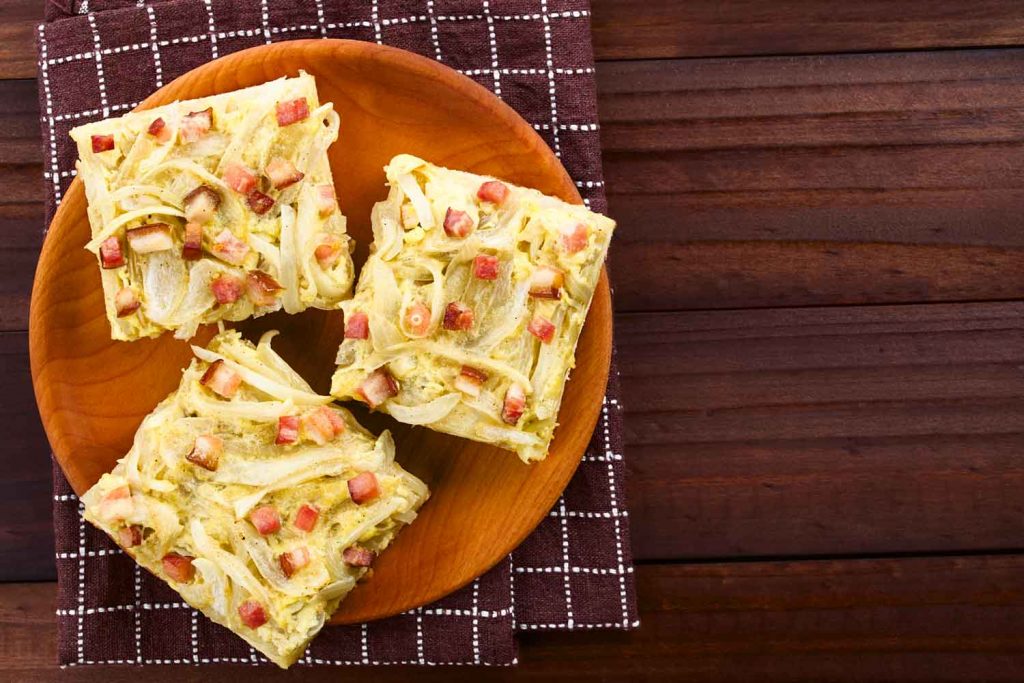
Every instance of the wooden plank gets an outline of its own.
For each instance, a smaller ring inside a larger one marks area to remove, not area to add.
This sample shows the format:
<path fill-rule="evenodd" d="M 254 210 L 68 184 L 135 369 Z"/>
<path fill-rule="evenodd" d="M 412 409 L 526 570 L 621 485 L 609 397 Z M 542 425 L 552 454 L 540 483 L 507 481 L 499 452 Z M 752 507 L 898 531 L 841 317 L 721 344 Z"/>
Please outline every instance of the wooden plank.
<path fill-rule="evenodd" d="M 619 310 L 741 307 L 976 300 L 1018 298 L 1024 291 L 1024 243 L 1018 217 L 1024 191 L 1024 50 L 1006 50 L 791 58 L 618 63 L 602 64 L 598 72 L 605 172 L 611 210 L 621 226 L 611 255 Z"/>
<path fill-rule="evenodd" d="M 0 333 L 0 375 L 3 379 L 4 392 L 0 392 L 0 420 L 4 425 L 4 448 L 0 449 L 0 465 L 4 474 L 0 479 L 0 498 L 3 502 L 3 520 L 0 524 L 0 581 L 23 580 L 47 580 L 55 577 L 53 553 L 52 496 L 49 449 L 35 405 L 28 365 L 27 335 L 23 333 Z"/>
<path fill-rule="evenodd" d="M 0 24 L 0 79 L 33 78 L 36 74 L 36 56 L 35 39 L 36 27 L 43 19 L 45 4 L 31 0 L 0 0 L 0 16 L 3 20 Z"/>
<path fill-rule="evenodd" d="M 1024 488 L 1024 345 L 1024 303 L 1006 303 L 619 315 L 616 322 L 626 415 L 626 457 L 634 552 L 642 560 L 700 558 L 976 551 L 1022 547 L 1020 491 Z M 11 474 L 0 493 L 19 512 L 0 525 L 0 580 L 52 578 L 48 451 L 34 412 L 22 334 L 0 335 L 6 365 L 0 375 L 14 378 L 0 403 L 0 418 L 9 423 L 13 446 L 0 450 L 0 468 Z"/>
<path fill-rule="evenodd" d="M 592 0 L 594 49 L 599 59 L 635 59 L 877 51 L 1009 45 L 1024 43 L 1024 25 L 1021 21 L 1020 6 L 1013 0 L 985 0 L 970 4 L 948 0 L 934 0 L 930 2 L 871 0 L 843 3 L 824 3 L 819 0 L 699 0 L 678 1 Z"/>
<path fill-rule="evenodd" d="M 629 0 L 592 0 L 594 53 L 599 60 L 881 51 L 1012 45 L 1024 43 L 1024 29 L 1015 0 L 984 0 L 969 4 L 947 0 L 929 2 L 876 0 L 824 5 L 818 0 L 734 0 L 725 4 L 717 0 L 656 0 L 640 3 Z M 35 77 L 35 28 L 43 17 L 43 4 L 34 0 L 0 0 L 0 16 L 5 17 L 0 29 L 0 79 Z"/>
<path fill-rule="evenodd" d="M 903 680 L 1017 680 L 1024 661 L 1024 557 L 984 557 L 740 563 L 701 565 L 649 565 L 636 568 L 642 625 L 637 632 L 532 633 L 521 638 L 520 665 L 512 668 L 448 667 L 380 667 L 367 671 L 376 681 L 423 680 L 517 681 L 668 680 Z M 0 584 L 0 667 L 23 682 L 51 680 L 56 674 L 54 584 Z M 209 680 L 212 672 L 270 681 L 284 680 L 288 674 L 275 670 L 234 667 L 205 668 L 156 666 L 146 669 L 147 680 L 183 682 Z M 138 670 L 127 667 L 82 667 L 62 675 L 77 681 L 126 681 L 138 677 Z M 300 668 L 303 681 L 337 680 L 342 672 L 333 667 Z"/>
<path fill-rule="evenodd" d="M 624 396 L 629 493 L 634 549 L 641 558 L 694 558 L 978 550 L 1021 547 L 1024 428 L 1024 303 L 1005 304 L 930 305 L 619 315 L 616 324 Z"/>

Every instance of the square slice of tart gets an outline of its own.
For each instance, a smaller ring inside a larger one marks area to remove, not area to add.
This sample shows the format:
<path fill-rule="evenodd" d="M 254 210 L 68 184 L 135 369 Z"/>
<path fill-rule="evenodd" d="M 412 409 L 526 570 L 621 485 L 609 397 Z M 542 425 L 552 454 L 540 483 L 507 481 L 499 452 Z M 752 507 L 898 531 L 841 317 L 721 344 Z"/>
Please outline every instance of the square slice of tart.
<path fill-rule="evenodd" d="M 82 497 L 86 519 L 111 536 L 134 560 L 170 585 L 192 606 L 231 630 L 283 668 L 295 662 L 347 594 L 428 497 L 427 486 L 394 462 L 394 444 L 388 431 L 376 438 L 360 426 L 348 411 L 330 404 L 330 397 L 321 397 L 270 348 L 270 332 L 255 347 L 232 330 L 216 336 L 185 370 L 179 388 L 155 408 L 138 429 L 131 450 Z"/>
<path fill-rule="evenodd" d="M 320 104 L 313 77 L 305 73 L 236 91 L 162 106 L 84 125 L 70 131 L 79 151 L 78 174 L 85 186 L 92 237 L 86 247 L 97 255 L 112 338 L 130 341 L 171 331 L 184 340 L 192 336 L 199 325 L 223 320 L 236 321 L 281 309 L 293 314 L 310 307 L 330 309 L 350 294 L 354 277 L 344 216 L 339 212 L 326 150 L 338 138 L 339 118 L 330 103 Z"/>
<path fill-rule="evenodd" d="M 341 305 L 346 317 L 345 338 L 339 350 L 331 393 L 339 398 L 360 400 L 405 422 L 514 450 L 525 462 L 545 458 L 554 432 L 567 376 L 574 364 L 575 350 L 606 256 L 615 223 L 585 208 L 489 177 L 441 168 L 409 155 L 399 155 L 385 168 L 391 193 L 373 209 L 374 245 L 360 276 L 355 297 Z"/>

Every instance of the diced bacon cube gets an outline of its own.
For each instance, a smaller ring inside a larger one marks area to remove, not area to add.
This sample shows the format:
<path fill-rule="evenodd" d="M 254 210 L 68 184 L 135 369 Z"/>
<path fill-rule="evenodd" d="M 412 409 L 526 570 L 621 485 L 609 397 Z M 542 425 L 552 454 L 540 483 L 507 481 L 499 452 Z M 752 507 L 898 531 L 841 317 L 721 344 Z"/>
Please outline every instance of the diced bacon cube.
<path fill-rule="evenodd" d="M 264 606 L 260 603 L 254 600 L 247 600 L 238 605 L 238 611 L 240 619 L 245 626 L 255 629 L 267 623 L 268 617 Z"/>
<path fill-rule="evenodd" d="M 473 268 L 473 274 L 475 278 L 486 280 L 493 280 L 497 279 L 499 272 L 499 260 L 497 256 L 481 254 L 474 257 Z"/>
<path fill-rule="evenodd" d="M 279 417 L 275 444 L 280 445 L 284 445 L 294 443 L 298 440 L 300 421 L 298 416 L 292 415 Z"/>
<path fill-rule="evenodd" d="M 388 399 L 395 396 L 399 393 L 399 387 L 392 375 L 385 369 L 381 368 L 368 375 L 359 386 L 356 391 L 371 408 L 375 408 Z"/>
<path fill-rule="evenodd" d="M 305 177 L 303 173 L 299 172 L 295 165 L 289 161 L 280 157 L 274 157 L 268 164 L 265 171 L 275 189 L 283 189 L 300 181 Z"/>
<path fill-rule="evenodd" d="M 259 270 L 254 270 L 247 273 L 247 280 L 248 294 L 254 305 L 261 306 L 271 306 L 276 303 L 278 294 L 283 288 L 271 275 Z"/>
<path fill-rule="evenodd" d="M 376 557 L 376 553 L 360 546 L 350 546 L 343 551 L 342 558 L 347 565 L 355 567 L 369 567 Z"/>
<path fill-rule="evenodd" d="M 195 573 L 195 569 L 192 563 L 194 558 L 190 556 L 186 556 L 175 552 L 171 552 L 162 557 L 162 567 L 165 573 L 171 580 L 180 583 L 188 583 L 192 581 Z"/>
<path fill-rule="evenodd" d="M 98 513 L 101 518 L 107 521 L 112 521 L 120 519 L 124 519 L 132 515 L 134 511 L 134 506 L 130 490 L 128 485 L 122 485 L 111 490 L 104 495 L 99 504 Z"/>
<path fill-rule="evenodd" d="M 218 304 L 227 305 L 235 302 L 241 297 L 245 290 L 245 283 L 239 278 L 230 274 L 225 273 L 219 275 L 212 280 L 210 284 L 211 289 Z"/>
<path fill-rule="evenodd" d="M 224 172 L 222 178 L 227 185 L 233 190 L 243 195 L 247 195 L 256 188 L 257 180 L 256 175 L 249 168 L 237 163 L 230 163 L 224 168 Z"/>
<path fill-rule="evenodd" d="M 315 204 L 321 217 L 328 216 L 338 209 L 338 205 L 335 190 L 332 185 L 321 185 L 316 187 Z"/>
<path fill-rule="evenodd" d="M 426 335 L 430 327 L 431 319 L 431 310 L 425 303 L 417 301 L 411 304 L 406 310 L 404 316 L 404 322 L 406 330 L 409 334 L 418 337 Z"/>
<path fill-rule="evenodd" d="M 303 416 L 302 421 L 303 432 L 309 439 L 318 444 L 322 445 L 334 439 L 338 434 L 343 433 L 345 429 L 343 421 L 328 406 L 322 406 Z"/>
<path fill-rule="evenodd" d="M 528 332 L 535 336 L 544 343 L 550 343 L 553 339 L 556 328 L 553 323 L 537 313 L 532 319 L 527 327 Z"/>
<path fill-rule="evenodd" d="M 142 527 L 135 525 L 129 525 L 118 530 L 118 543 L 123 548 L 131 548 L 142 544 Z"/>
<path fill-rule="evenodd" d="M 531 276 L 529 294 L 535 298 L 561 299 L 561 288 L 564 283 L 564 272 L 556 268 L 549 266 L 539 266 Z"/>
<path fill-rule="evenodd" d="M 186 456 L 186 460 L 207 470 L 214 471 L 218 470 L 219 460 L 224 448 L 223 441 L 221 438 L 215 435 L 202 435 L 196 438 L 192 451 Z"/>
<path fill-rule="evenodd" d="M 315 507 L 309 504 L 303 504 L 298 510 L 294 519 L 293 526 L 298 529 L 305 532 L 310 532 L 315 526 L 318 520 L 319 510 Z"/>
<path fill-rule="evenodd" d="M 251 210 L 258 215 L 266 214 L 275 204 L 275 200 L 267 195 L 257 190 L 253 190 L 247 195 L 246 200 Z"/>
<path fill-rule="evenodd" d="M 346 321 L 345 327 L 344 338 L 349 339 L 360 339 L 364 340 L 369 338 L 368 316 L 365 312 L 357 311 L 351 314 Z"/>
<path fill-rule="evenodd" d="M 321 267 L 325 269 L 329 268 L 339 261 L 343 252 L 344 244 L 338 236 L 327 233 L 321 233 L 319 237 L 319 243 L 314 251 L 314 255 Z"/>
<path fill-rule="evenodd" d="M 101 153 L 107 151 L 113 150 L 115 146 L 114 135 L 93 135 L 91 138 L 92 153 Z"/>
<path fill-rule="evenodd" d="M 474 321 L 474 315 L 472 309 L 462 302 L 452 302 L 447 305 L 444 315 L 442 325 L 444 329 L 452 331 L 465 331 L 471 329 Z"/>
<path fill-rule="evenodd" d="M 499 181 L 485 181 L 478 190 L 477 196 L 480 200 L 492 203 L 499 206 L 505 202 L 510 193 L 508 186 Z"/>
<path fill-rule="evenodd" d="M 443 225 L 445 233 L 450 237 L 462 239 L 469 235 L 474 226 L 472 218 L 465 212 L 449 207 L 446 213 Z"/>
<path fill-rule="evenodd" d="M 455 377 L 454 385 L 456 389 L 468 395 L 475 397 L 479 396 L 483 385 L 488 378 L 488 374 L 469 366 L 463 365 L 459 374 Z"/>
<path fill-rule="evenodd" d="M 200 380 L 200 384 L 207 387 L 222 397 L 229 399 L 234 396 L 241 384 L 241 377 L 233 370 L 226 365 L 223 360 L 218 359 L 209 366 Z"/>
<path fill-rule="evenodd" d="M 343 418 L 342 418 L 340 414 L 326 406 L 322 406 L 321 410 L 330 422 L 335 435 L 336 436 L 343 434 L 348 429 Z"/>
<path fill-rule="evenodd" d="M 526 401 L 526 393 L 521 385 L 513 383 L 506 392 L 502 412 L 502 420 L 508 424 L 513 425 L 517 424 L 525 409 Z"/>
<path fill-rule="evenodd" d="M 190 222 L 185 224 L 182 252 L 182 258 L 186 260 L 197 260 L 201 258 L 202 254 L 202 247 L 203 227 L 197 223 Z"/>
<path fill-rule="evenodd" d="M 298 98 L 292 100 L 276 103 L 276 116 L 278 124 L 283 127 L 306 119 L 309 115 L 308 103 L 305 98 Z"/>
<path fill-rule="evenodd" d="M 309 564 L 311 560 L 311 554 L 306 546 L 300 546 L 282 554 L 279 558 L 279 562 L 283 573 L 289 578 L 298 571 Z"/>
<path fill-rule="evenodd" d="M 582 223 L 564 225 L 560 230 L 560 235 L 559 244 L 564 251 L 571 254 L 576 253 L 582 250 L 587 246 L 589 234 L 588 227 Z"/>
<path fill-rule="evenodd" d="M 129 287 L 123 287 L 117 291 L 114 297 L 114 304 L 116 313 L 118 318 L 129 316 L 136 312 L 141 307 L 141 302 L 133 289 Z"/>
<path fill-rule="evenodd" d="M 211 247 L 211 252 L 220 259 L 233 265 L 241 265 L 251 250 L 248 244 L 238 239 L 229 229 L 225 228 L 216 236 Z"/>
<path fill-rule="evenodd" d="M 280 515 L 275 507 L 271 505 L 263 505 L 252 510 L 249 515 L 250 520 L 259 533 L 263 536 L 278 532 L 281 527 Z"/>
<path fill-rule="evenodd" d="M 171 136 L 171 131 L 166 125 L 166 123 L 163 118 L 159 117 L 151 122 L 147 130 L 147 133 L 155 138 L 159 143 L 165 143 L 169 141 Z"/>
<path fill-rule="evenodd" d="M 203 184 L 190 191 L 182 200 L 187 221 L 202 224 L 209 222 L 215 215 L 222 201 L 220 193 L 208 185 Z"/>
<path fill-rule="evenodd" d="M 130 229 L 126 231 L 126 236 L 129 246 L 137 253 L 141 254 L 167 250 L 175 246 L 170 227 L 167 223 L 153 223 Z"/>
<path fill-rule="evenodd" d="M 375 499 L 380 495 L 380 491 L 378 481 L 374 473 L 366 471 L 361 473 L 347 482 L 349 493 L 353 502 L 360 505 Z"/>
<path fill-rule="evenodd" d="M 211 130 L 213 122 L 212 108 L 208 108 L 198 112 L 192 112 L 183 117 L 181 121 L 179 133 L 183 142 L 190 143 L 198 141 Z"/>
<path fill-rule="evenodd" d="M 121 243 L 117 236 L 113 235 L 103 241 L 100 246 L 100 255 L 101 267 L 105 269 L 111 269 L 120 267 L 124 265 L 125 261 Z"/>

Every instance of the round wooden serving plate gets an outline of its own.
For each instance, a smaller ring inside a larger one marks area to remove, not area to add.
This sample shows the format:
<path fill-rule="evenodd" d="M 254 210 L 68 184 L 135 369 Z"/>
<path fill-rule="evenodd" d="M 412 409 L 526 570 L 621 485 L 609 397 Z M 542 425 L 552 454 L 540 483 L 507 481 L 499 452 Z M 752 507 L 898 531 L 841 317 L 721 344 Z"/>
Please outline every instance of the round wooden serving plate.
<path fill-rule="evenodd" d="M 360 42 L 310 40 L 280 43 L 242 51 L 201 66 L 160 89 L 139 106 L 143 109 L 174 101 L 229 91 L 305 70 L 316 77 L 321 101 L 333 102 L 342 119 L 340 139 L 329 152 L 339 200 L 357 244 L 356 265 L 364 261 L 370 240 L 370 207 L 386 195 L 383 165 L 396 153 L 408 152 L 447 167 L 490 174 L 578 203 L 581 199 L 563 167 L 531 126 L 482 86 L 438 63 L 404 51 Z M 398 445 L 398 461 L 429 484 L 432 495 L 416 522 L 407 528 L 375 565 L 373 577 L 353 591 L 336 614 L 333 623 L 355 623 L 383 617 L 432 602 L 480 576 L 514 549 L 548 513 L 577 467 L 600 414 L 609 368 L 612 331 L 610 292 L 603 274 L 577 352 L 577 365 L 568 384 L 553 445 L 547 460 L 527 467 L 512 452 L 404 425 L 349 405 L 371 429 L 392 428 Z M 90 235 L 83 184 L 76 178 L 63 200 L 46 237 L 35 278 L 30 315 L 30 349 L 33 381 L 41 416 L 55 455 L 76 492 L 83 493 L 126 452 L 143 417 L 176 386 L 192 355 L 188 344 L 170 337 L 127 343 L 110 340 L 95 257 L 83 249 Z M 319 391 L 326 392 L 343 326 L 341 312 L 308 311 L 296 316 L 276 314 L 240 325 L 248 337 L 268 328 L 282 330 L 274 345 Z M 212 332 L 205 329 L 193 342 L 206 343 Z"/>

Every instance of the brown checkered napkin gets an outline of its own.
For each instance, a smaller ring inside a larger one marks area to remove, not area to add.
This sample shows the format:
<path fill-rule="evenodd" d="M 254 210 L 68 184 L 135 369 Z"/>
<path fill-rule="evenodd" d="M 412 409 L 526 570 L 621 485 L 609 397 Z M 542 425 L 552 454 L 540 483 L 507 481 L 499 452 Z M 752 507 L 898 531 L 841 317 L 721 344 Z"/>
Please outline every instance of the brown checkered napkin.
<path fill-rule="evenodd" d="M 488 87 L 516 109 L 553 146 L 593 209 L 604 210 L 588 0 L 308 0 L 300 3 L 268 0 L 79 0 L 62 12 L 57 0 L 49 0 L 47 22 L 38 31 L 40 96 L 50 217 L 73 176 L 75 152 L 67 131 L 85 122 L 128 111 L 162 84 L 215 57 L 260 44 L 298 38 L 334 37 L 374 41 L 408 49 L 443 62 Z M 623 487 L 622 432 L 617 377 L 613 371 L 602 416 L 580 469 L 548 517 L 509 559 L 462 590 L 434 604 L 389 619 L 358 626 L 325 628 L 301 664 L 510 664 L 516 661 L 515 631 L 550 629 L 631 628 L 638 625 Z M 58 584 L 59 659 L 62 665 L 181 663 L 266 663 L 245 643 L 190 609 L 165 585 L 139 569 L 102 534 L 80 520 L 80 504 L 57 468 L 54 472 Z"/>

